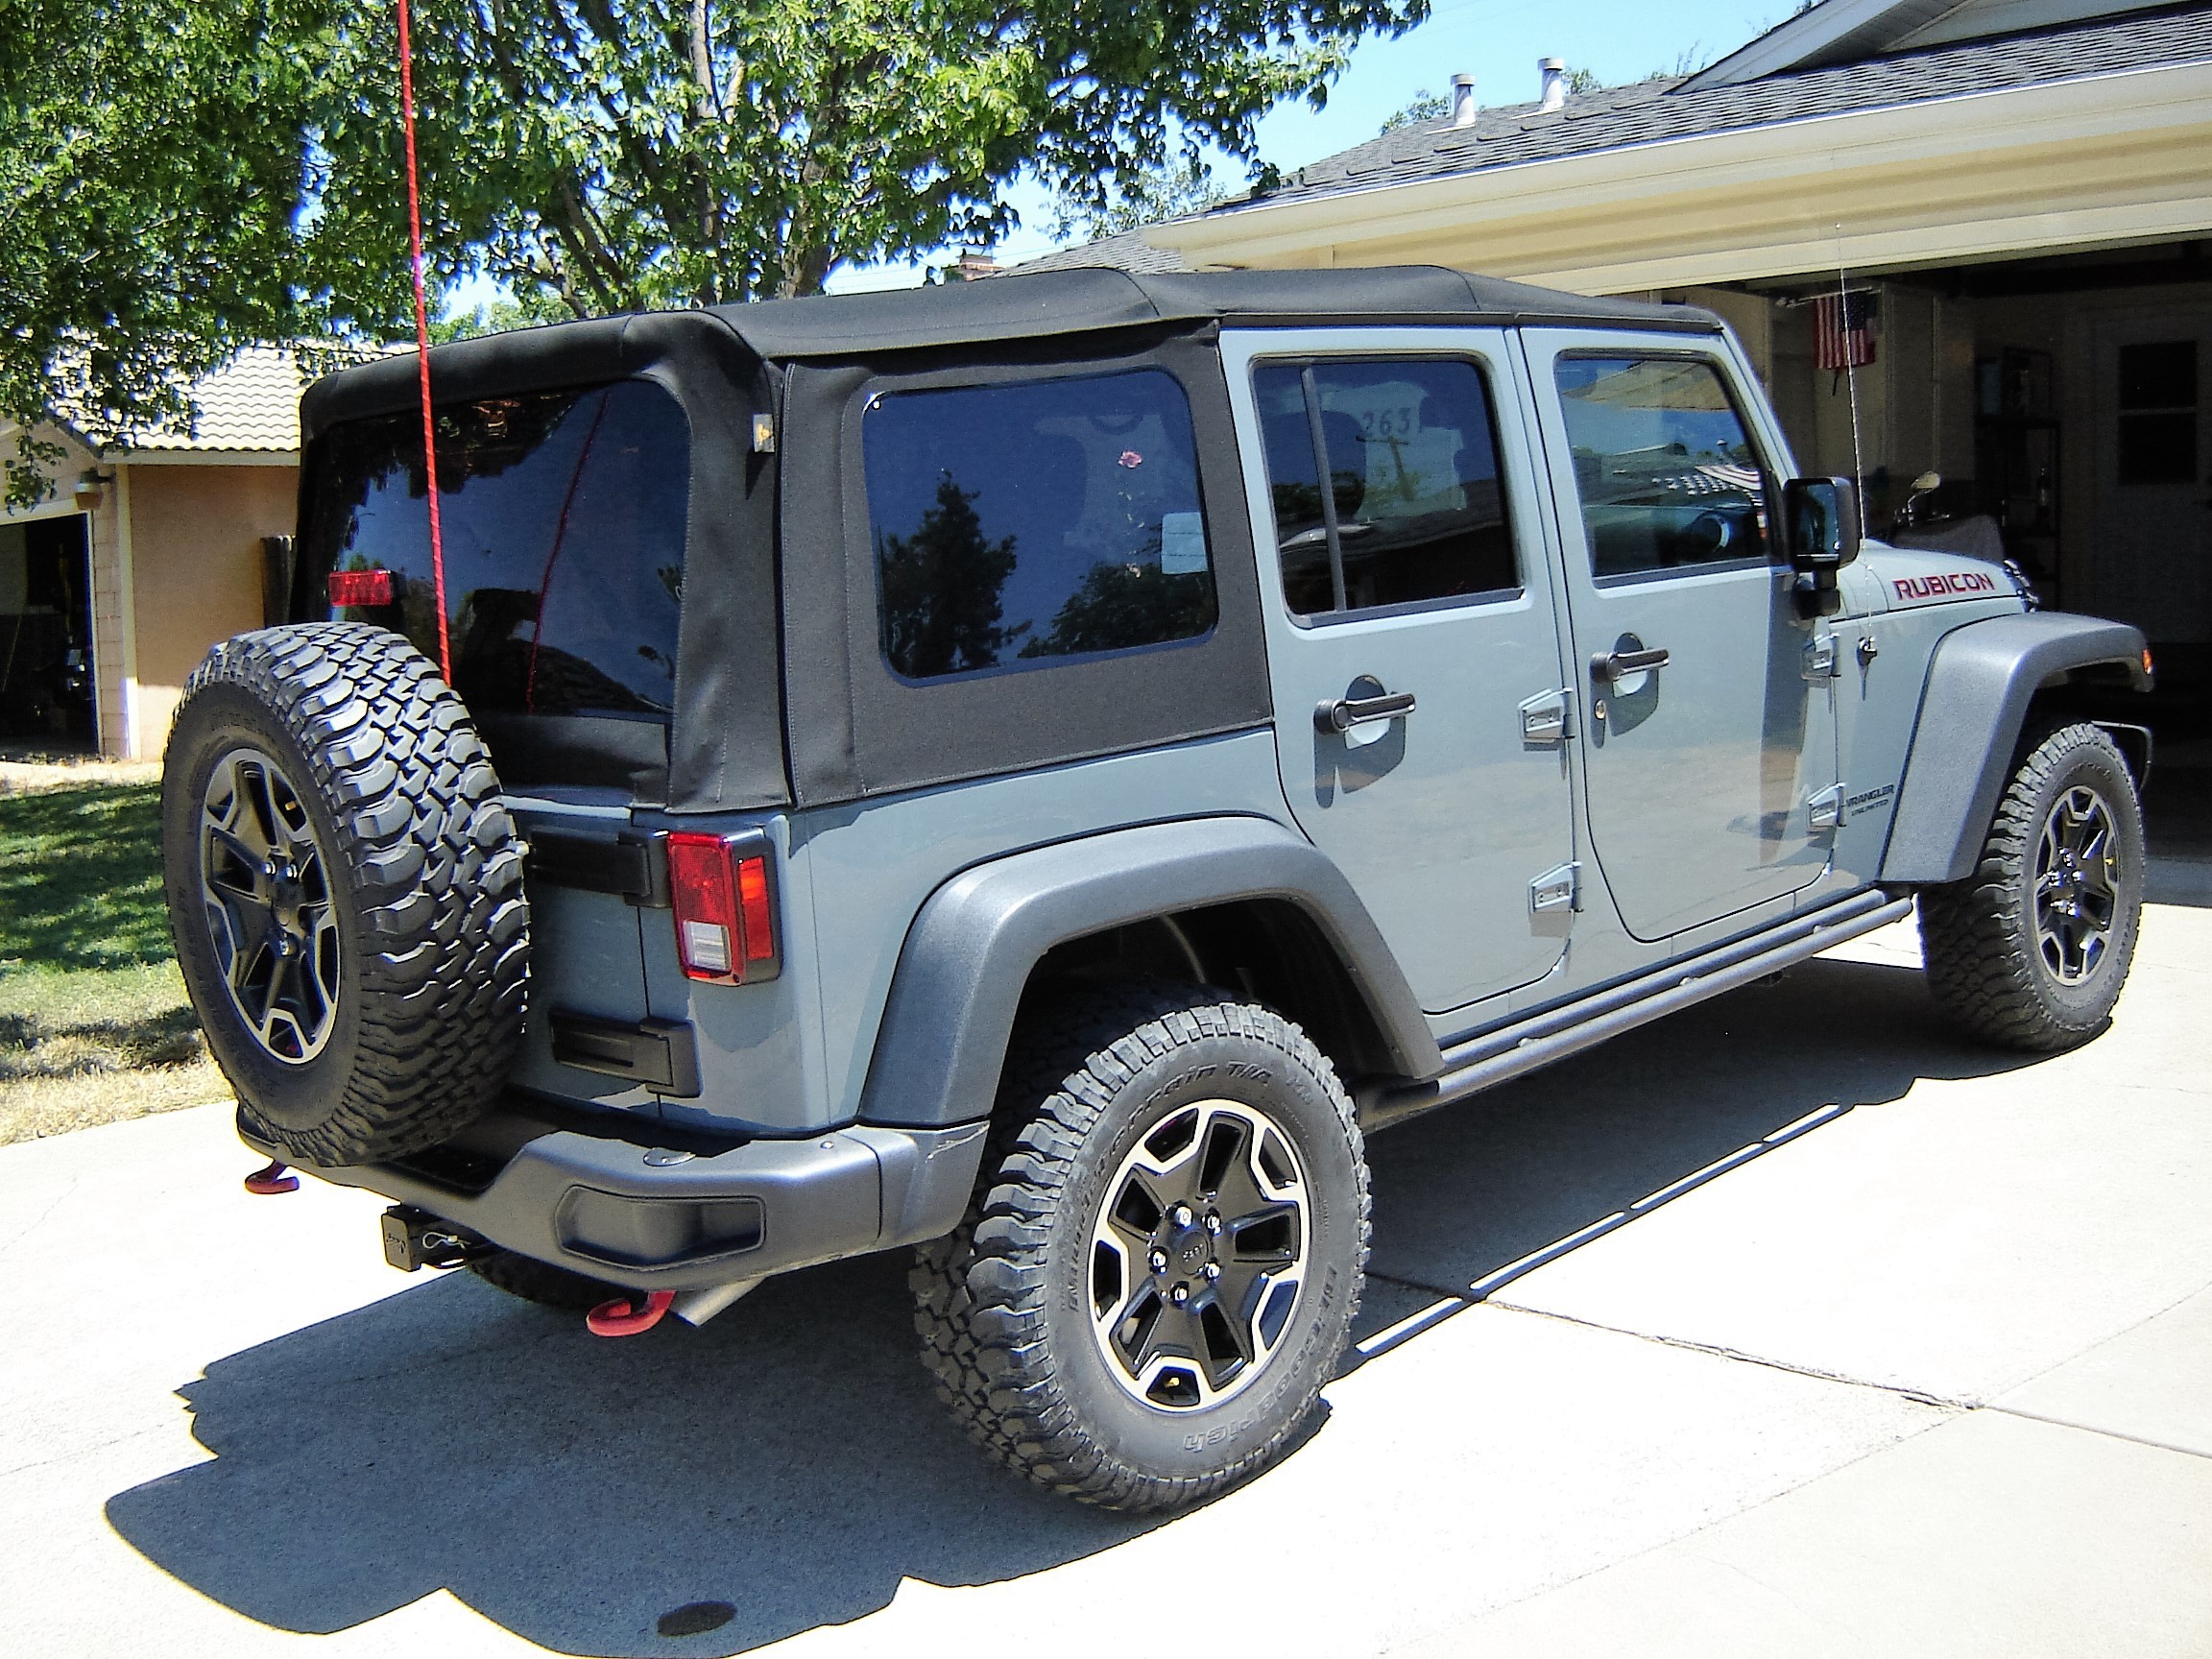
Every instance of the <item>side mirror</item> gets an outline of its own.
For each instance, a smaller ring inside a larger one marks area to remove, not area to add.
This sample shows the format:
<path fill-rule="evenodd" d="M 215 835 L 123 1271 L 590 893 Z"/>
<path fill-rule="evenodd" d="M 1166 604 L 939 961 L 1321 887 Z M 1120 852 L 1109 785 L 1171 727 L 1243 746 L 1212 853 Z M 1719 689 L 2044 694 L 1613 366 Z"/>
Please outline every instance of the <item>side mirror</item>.
<path fill-rule="evenodd" d="M 1858 558 L 1863 533 L 1857 491 L 1851 481 L 1840 477 L 1808 477 L 1789 480 L 1783 487 L 1782 540 L 1791 565 L 1801 574 L 1814 576 L 1815 588 L 1833 588 L 1835 571 Z"/>

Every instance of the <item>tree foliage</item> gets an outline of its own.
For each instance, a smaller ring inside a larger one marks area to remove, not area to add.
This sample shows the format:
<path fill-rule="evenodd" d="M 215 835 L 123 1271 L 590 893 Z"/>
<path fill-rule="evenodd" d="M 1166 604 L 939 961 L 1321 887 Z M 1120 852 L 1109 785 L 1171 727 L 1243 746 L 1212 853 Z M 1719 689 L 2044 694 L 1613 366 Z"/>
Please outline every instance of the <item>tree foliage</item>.
<path fill-rule="evenodd" d="M 0 420 L 27 429 L 58 409 L 82 430 L 100 436 L 190 419 L 179 388 L 251 342 L 298 334 L 302 320 L 293 217 L 301 199 L 302 130 L 316 70 L 284 43 L 318 37 L 322 0 L 0 0 Z M 11 500 L 35 493 L 24 461 L 60 456 L 26 444 L 8 468 Z"/>
<path fill-rule="evenodd" d="M 1357 38 L 1418 22 L 1425 0 L 415 0 L 424 226 L 434 281 L 481 273 L 506 285 L 522 316 L 581 315 L 814 292 L 840 262 L 908 258 L 957 242 L 991 242 L 1012 226 L 1004 187 L 1031 174 L 1078 210 L 1105 212 L 1209 150 L 1252 162 L 1258 116 L 1292 96 L 1319 104 Z M 22 421 L 69 392 L 101 436 L 174 414 L 174 385 L 246 341 L 401 333 L 410 315 L 396 42 L 389 0 L 0 0 L 1 418 Z"/>

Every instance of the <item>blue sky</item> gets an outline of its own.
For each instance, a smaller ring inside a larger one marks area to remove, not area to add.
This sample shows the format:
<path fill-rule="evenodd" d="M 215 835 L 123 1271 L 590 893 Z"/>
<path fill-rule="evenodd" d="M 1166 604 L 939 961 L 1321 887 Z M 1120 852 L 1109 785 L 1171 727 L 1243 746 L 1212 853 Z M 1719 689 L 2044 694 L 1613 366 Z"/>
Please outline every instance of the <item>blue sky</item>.
<path fill-rule="evenodd" d="M 1671 68 L 1684 52 L 1705 61 L 1719 58 L 1790 14 L 1795 0 L 1437 0 L 1428 20 L 1398 40 L 1370 39 L 1358 46 L 1322 112 L 1296 102 L 1269 113 L 1260 124 L 1261 155 L 1286 172 L 1372 137 L 1385 117 L 1424 90 L 1449 95 L 1452 75 L 1464 70 L 1477 76 L 1477 97 L 1485 105 L 1520 104 L 1537 96 L 1539 58 L 1555 55 L 1611 84 Z M 1009 194 L 1023 225 L 994 252 L 1009 264 L 1050 251 L 1051 197 L 1025 180 Z M 922 277 L 918 266 L 839 270 L 830 280 L 833 290 L 913 285 Z M 492 284 L 467 283 L 449 297 L 450 307 L 465 309 L 496 297 Z M 1216 168 L 1216 181 L 1233 188 L 1243 182 L 1236 168 Z"/>
<path fill-rule="evenodd" d="M 1370 39 L 1358 46 L 1322 112 L 1293 102 L 1263 117 L 1259 130 L 1262 156 L 1286 172 L 1374 136 L 1384 119 L 1423 89 L 1449 96 L 1452 76 L 1464 70 L 1477 76 L 1477 96 L 1483 105 L 1520 104 L 1538 96 L 1538 59 L 1554 55 L 1612 84 L 1671 68 L 1684 52 L 1707 62 L 1723 56 L 1791 13 L 1795 0 L 1436 0 L 1429 19 L 1397 40 Z M 994 252 L 1004 264 L 1050 251 L 1051 197 L 1026 180 L 1009 195 L 1024 225 Z M 908 285 L 920 278 L 916 269 L 840 270 L 830 280 L 832 290 Z M 1216 166 L 1216 181 L 1234 188 L 1243 183 L 1237 168 Z"/>

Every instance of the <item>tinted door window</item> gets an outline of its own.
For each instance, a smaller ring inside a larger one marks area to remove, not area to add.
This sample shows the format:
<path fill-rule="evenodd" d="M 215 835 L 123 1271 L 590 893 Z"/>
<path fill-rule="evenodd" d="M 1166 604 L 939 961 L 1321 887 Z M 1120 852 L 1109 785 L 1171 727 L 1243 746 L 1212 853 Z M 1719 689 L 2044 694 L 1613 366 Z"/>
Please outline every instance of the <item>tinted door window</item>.
<path fill-rule="evenodd" d="M 1767 556 L 1765 487 L 1759 457 L 1715 367 L 1708 362 L 1668 357 L 1564 357 L 1555 370 L 1594 578 L 1604 579 Z"/>
<path fill-rule="evenodd" d="M 623 716 L 665 721 L 672 709 L 688 489 L 688 426 L 679 405 L 658 385 L 635 380 L 598 389 L 534 394 L 443 408 L 436 415 L 445 586 L 456 690 L 478 711 Z M 302 552 L 303 571 L 318 591 L 330 571 L 389 569 L 401 577 L 397 604 L 373 608 L 340 608 L 331 614 L 397 628 L 435 660 L 439 646 L 420 418 L 413 414 L 344 423 L 317 442 Z"/>
<path fill-rule="evenodd" d="M 1270 363 L 1256 368 L 1254 385 L 1268 472 L 1286 602 L 1295 616 L 1315 617 L 1514 590 L 1520 582 L 1502 490 L 1490 399 L 1479 369 L 1464 360 L 1363 360 L 1308 364 Z"/>
<path fill-rule="evenodd" d="M 1034 665 L 1056 659 L 1141 648 L 1202 636 L 1215 625 L 1216 598 L 1197 477 L 1195 445 L 1189 400 L 1171 374 L 1146 370 L 1118 374 L 890 394 L 870 404 L 863 421 L 864 468 L 880 599 L 881 650 L 892 670 L 910 681 Z"/>

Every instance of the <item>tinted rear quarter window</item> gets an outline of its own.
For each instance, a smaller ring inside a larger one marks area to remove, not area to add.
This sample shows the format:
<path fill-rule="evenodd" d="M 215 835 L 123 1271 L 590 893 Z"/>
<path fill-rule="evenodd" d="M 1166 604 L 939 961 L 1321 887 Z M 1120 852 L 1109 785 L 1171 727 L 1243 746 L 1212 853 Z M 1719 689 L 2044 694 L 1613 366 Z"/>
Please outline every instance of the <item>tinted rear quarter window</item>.
<path fill-rule="evenodd" d="M 862 424 L 865 479 L 880 606 L 882 655 L 894 672 L 909 682 L 1045 665 L 1057 659 L 1142 649 L 1202 637 L 1214 626 L 1217 611 L 1189 402 L 1179 383 L 1166 372 L 1141 372 L 886 394 L 869 404 Z"/>
<path fill-rule="evenodd" d="M 612 717 L 666 722 L 673 708 L 689 479 L 688 423 L 674 398 L 651 381 L 631 381 L 599 388 L 530 394 L 442 408 L 437 413 L 438 460 L 447 611 L 456 688 L 477 712 Z M 311 604 L 331 571 L 389 569 L 401 579 L 398 602 L 389 607 L 337 609 L 329 614 L 397 628 L 434 661 L 439 648 L 420 417 L 413 414 L 347 422 L 316 444 L 301 562 Z"/>

